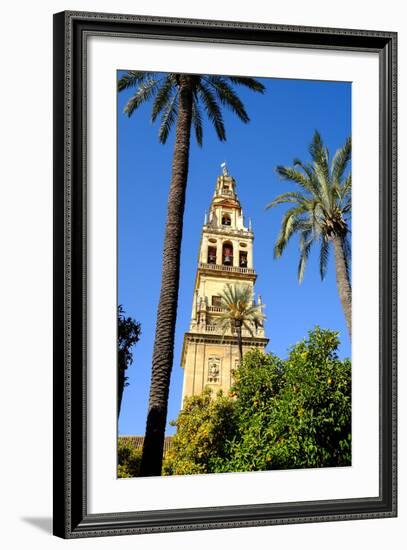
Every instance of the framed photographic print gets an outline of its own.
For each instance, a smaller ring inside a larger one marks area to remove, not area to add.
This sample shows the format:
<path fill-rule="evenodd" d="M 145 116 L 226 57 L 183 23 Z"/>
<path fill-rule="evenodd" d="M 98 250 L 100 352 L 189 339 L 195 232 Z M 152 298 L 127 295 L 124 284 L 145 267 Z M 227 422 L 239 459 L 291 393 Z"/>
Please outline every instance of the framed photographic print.
<path fill-rule="evenodd" d="M 396 516 L 396 34 L 391 32 L 303 27 L 63 11 L 54 16 L 54 535 L 66 538 L 389 517 Z"/>

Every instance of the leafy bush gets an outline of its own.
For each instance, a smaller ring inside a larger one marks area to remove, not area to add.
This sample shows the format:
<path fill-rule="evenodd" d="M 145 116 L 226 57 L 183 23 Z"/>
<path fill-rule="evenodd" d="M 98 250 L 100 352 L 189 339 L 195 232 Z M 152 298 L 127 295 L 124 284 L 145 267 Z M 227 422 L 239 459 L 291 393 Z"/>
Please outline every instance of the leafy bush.
<path fill-rule="evenodd" d="M 165 475 L 267 470 L 351 465 L 351 364 L 349 360 L 340 361 L 337 354 L 339 342 L 337 333 L 317 328 L 309 333 L 309 337 L 292 348 L 286 360 L 255 350 L 247 352 L 241 366 L 235 371 L 235 382 L 228 396 L 219 395 L 213 399 L 208 389 L 202 394 L 188 399 L 176 422 L 177 431 L 164 465 Z"/>
<path fill-rule="evenodd" d="M 293 347 L 287 360 L 282 363 L 272 355 L 265 356 L 257 351 L 251 351 L 246 355 L 242 366 L 238 371 L 233 390 L 237 396 L 239 435 L 235 440 L 228 443 L 230 459 L 222 465 L 222 471 L 245 471 L 351 465 L 351 364 L 349 360 L 340 361 L 336 352 L 339 342 L 337 334 L 317 328 L 309 334 L 309 338 Z"/>
<path fill-rule="evenodd" d="M 140 471 L 141 455 L 142 448 L 137 448 L 129 441 L 118 437 L 118 467 L 117 474 L 119 478 L 129 478 L 138 476 Z"/>
<path fill-rule="evenodd" d="M 163 475 L 201 474 L 214 471 L 216 461 L 221 462 L 227 458 L 225 454 L 227 450 L 225 442 L 233 438 L 237 428 L 237 420 L 235 402 L 228 397 L 223 396 L 221 392 L 213 399 L 210 388 L 206 388 L 201 395 L 187 398 L 176 422 L 177 432 L 173 438 L 171 446 L 165 457 L 163 465 Z"/>

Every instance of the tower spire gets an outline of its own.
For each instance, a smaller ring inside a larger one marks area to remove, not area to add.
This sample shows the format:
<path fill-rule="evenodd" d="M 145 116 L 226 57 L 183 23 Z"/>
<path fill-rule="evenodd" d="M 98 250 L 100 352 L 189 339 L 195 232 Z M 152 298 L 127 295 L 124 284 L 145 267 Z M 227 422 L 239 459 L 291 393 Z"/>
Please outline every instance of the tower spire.
<path fill-rule="evenodd" d="M 223 176 L 227 176 L 229 175 L 226 161 L 222 162 L 224 163 L 221 163 L 222 172 Z"/>

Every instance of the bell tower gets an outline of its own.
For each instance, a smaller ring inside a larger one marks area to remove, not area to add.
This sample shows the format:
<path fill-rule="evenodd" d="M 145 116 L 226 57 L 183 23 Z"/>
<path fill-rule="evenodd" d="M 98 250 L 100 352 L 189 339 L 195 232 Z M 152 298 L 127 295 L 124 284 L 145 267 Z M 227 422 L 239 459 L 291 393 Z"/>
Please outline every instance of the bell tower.
<path fill-rule="evenodd" d="M 222 166 L 222 175 L 218 176 L 209 212 L 205 214 L 204 224 L 202 230 L 189 331 L 185 333 L 181 361 L 181 365 L 184 370 L 182 404 L 186 396 L 199 395 L 207 385 L 216 393 L 220 389 L 227 393 L 233 382 L 233 371 L 238 366 L 239 358 L 236 334 L 229 332 L 223 333 L 217 325 L 217 319 L 222 312 L 219 294 L 226 284 L 247 284 L 253 289 L 257 277 L 253 263 L 253 247 L 254 235 L 250 222 L 246 228 L 242 209 L 237 195 L 236 182 L 229 174 L 225 162 Z M 263 324 L 259 324 L 250 331 L 243 329 L 243 353 L 254 346 L 264 349 L 269 340 L 265 337 Z M 260 295 L 256 303 L 261 304 Z"/>

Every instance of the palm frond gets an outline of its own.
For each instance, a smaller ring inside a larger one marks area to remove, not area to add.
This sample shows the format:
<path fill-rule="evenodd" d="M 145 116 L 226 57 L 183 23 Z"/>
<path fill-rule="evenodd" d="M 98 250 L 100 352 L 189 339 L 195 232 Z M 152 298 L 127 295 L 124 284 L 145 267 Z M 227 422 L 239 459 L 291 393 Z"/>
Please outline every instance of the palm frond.
<path fill-rule="evenodd" d="M 302 204 L 309 199 L 304 197 L 301 193 L 293 192 L 288 192 L 280 195 L 273 200 L 273 201 L 266 205 L 266 209 L 269 209 L 281 204 L 288 203 L 295 203 Z"/>
<path fill-rule="evenodd" d="M 312 141 L 309 147 L 309 151 L 314 164 L 323 164 L 328 165 L 328 161 L 326 153 L 328 149 L 324 148 L 322 138 L 319 132 L 315 130 Z"/>
<path fill-rule="evenodd" d="M 221 331 L 222 335 L 224 336 L 226 332 L 232 328 L 231 325 L 231 319 L 228 317 L 222 317 L 224 318 L 219 318 L 217 319 L 215 324 L 217 329 Z"/>
<path fill-rule="evenodd" d="M 154 122 L 158 116 L 168 105 L 171 100 L 172 96 L 174 92 L 174 85 L 175 83 L 173 74 L 169 74 L 165 79 L 164 82 L 158 89 L 153 103 L 151 117 L 152 122 Z"/>
<path fill-rule="evenodd" d="M 298 266 L 298 280 L 300 284 L 302 283 L 307 262 L 312 244 L 313 244 L 313 240 L 311 236 L 311 232 L 307 231 L 303 231 L 300 236 L 300 258 Z"/>
<path fill-rule="evenodd" d="M 312 165 L 303 163 L 300 158 L 294 158 L 293 161 L 293 166 L 297 167 L 298 166 L 303 170 L 308 177 L 309 178 L 311 178 L 313 173 L 313 170 Z"/>
<path fill-rule="evenodd" d="M 338 186 L 342 177 L 351 158 L 351 139 L 352 138 L 348 137 L 343 147 L 337 150 L 332 161 L 332 178 L 333 182 L 337 182 Z"/>
<path fill-rule="evenodd" d="M 330 178 L 329 171 L 326 166 L 319 164 L 314 164 L 314 171 L 318 184 L 319 191 L 319 195 L 321 199 L 321 204 L 326 211 L 329 211 L 333 206 L 336 196 L 335 192 L 332 188 Z"/>
<path fill-rule="evenodd" d="M 285 180 L 294 182 L 301 186 L 304 190 L 311 194 L 315 195 L 315 191 L 313 183 L 307 176 L 292 167 L 278 165 L 275 170 L 282 180 Z"/>
<path fill-rule="evenodd" d="M 225 128 L 222 115 L 218 104 L 214 95 L 210 89 L 201 80 L 197 85 L 197 90 L 200 98 L 202 99 L 206 113 L 209 119 L 212 123 L 215 129 L 217 134 L 220 141 L 226 141 L 226 135 Z"/>
<path fill-rule="evenodd" d="M 312 222 L 312 229 L 315 235 L 316 236 L 320 236 L 325 233 L 325 229 L 326 213 L 320 203 L 316 203 L 312 213 L 311 224 Z"/>
<path fill-rule="evenodd" d="M 125 113 L 130 117 L 139 106 L 143 103 L 149 100 L 155 92 L 157 88 L 157 81 L 154 79 L 149 79 L 140 84 L 138 89 L 135 95 L 130 98 L 124 109 L 124 113 Z"/>
<path fill-rule="evenodd" d="M 325 277 L 328 263 L 329 255 L 329 241 L 323 236 L 321 236 L 320 259 L 320 274 L 322 281 Z"/>
<path fill-rule="evenodd" d="M 193 101 L 192 108 L 192 122 L 195 132 L 196 140 L 199 146 L 202 146 L 203 136 L 203 131 L 202 118 L 198 102 L 197 101 Z"/>
<path fill-rule="evenodd" d="M 347 275 L 349 282 L 351 279 L 351 245 L 349 239 L 349 233 L 347 233 L 343 239 L 342 246 L 343 244 L 343 250 L 344 254 L 345 264 Z"/>
<path fill-rule="evenodd" d="M 235 328 L 235 322 L 240 321 L 249 331 L 252 334 L 251 324 L 258 325 L 264 321 L 265 317 L 262 311 L 263 305 L 253 303 L 253 290 L 248 284 L 232 284 L 228 283 L 223 287 L 222 292 L 217 293 L 221 300 L 221 306 L 223 310 L 217 321 L 217 325 L 223 334 L 229 329 L 233 331 Z"/>
<path fill-rule="evenodd" d="M 242 85 L 246 87 L 255 92 L 264 93 L 265 87 L 260 81 L 254 78 L 243 76 L 228 76 L 227 79 L 234 84 Z"/>
<path fill-rule="evenodd" d="M 231 109 L 242 121 L 246 123 L 250 120 L 248 115 L 242 102 L 235 92 L 223 78 L 219 76 L 209 76 L 203 79 L 213 88 L 218 99 L 223 105 Z"/>
<path fill-rule="evenodd" d="M 229 304 L 232 304 L 236 302 L 236 291 L 235 286 L 229 283 L 225 285 L 221 294 L 218 294 L 225 306 L 229 306 Z"/>
<path fill-rule="evenodd" d="M 243 321 L 242 325 L 249 333 L 251 337 L 254 337 L 254 333 L 251 325 L 247 320 Z M 254 322 L 253 320 L 252 322 Z"/>
<path fill-rule="evenodd" d="M 341 199 L 342 201 L 346 199 L 349 196 L 350 199 L 352 184 L 352 177 L 350 173 L 345 179 L 343 183 L 340 187 L 340 191 Z"/>
<path fill-rule="evenodd" d="M 143 82 L 147 78 L 153 78 L 156 73 L 143 71 L 129 71 L 119 79 L 118 84 L 118 91 L 120 92 L 129 88 L 137 86 Z"/>
<path fill-rule="evenodd" d="M 274 258 L 282 257 L 281 256 L 289 241 L 295 232 L 301 228 L 307 223 L 305 219 L 300 215 L 304 214 L 304 208 L 301 206 L 289 209 L 284 215 L 281 224 L 279 235 L 278 235 L 274 249 Z"/>
<path fill-rule="evenodd" d="M 350 195 L 349 197 L 345 203 L 343 205 L 342 209 L 341 209 L 345 219 L 348 218 L 351 212 L 352 208 L 352 201 Z M 345 215 L 346 213 L 346 217 Z"/>
<path fill-rule="evenodd" d="M 329 196 L 330 171 L 329 168 L 329 152 L 327 148 L 323 146 L 322 137 L 316 129 L 312 141 L 309 147 L 309 150 L 314 164 L 313 165 L 314 170 L 318 177 L 320 185 L 323 189 L 323 198 L 327 200 Z"/>
<path fill-rule="evenodd" d="M 159 131 L 158 135 L 160 143 L 165 144 L 166 142 L 172 127 L 174 125 L 177 115 L 177 104 L 178 92 L 175 92 L 168 103 L 162 115 Z"/>

